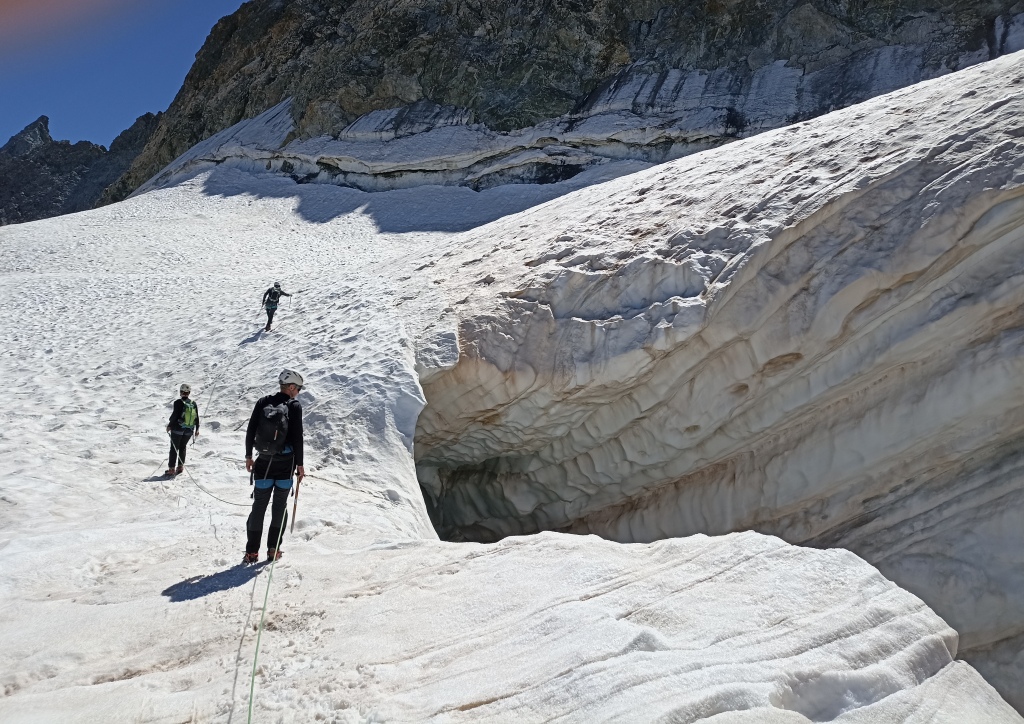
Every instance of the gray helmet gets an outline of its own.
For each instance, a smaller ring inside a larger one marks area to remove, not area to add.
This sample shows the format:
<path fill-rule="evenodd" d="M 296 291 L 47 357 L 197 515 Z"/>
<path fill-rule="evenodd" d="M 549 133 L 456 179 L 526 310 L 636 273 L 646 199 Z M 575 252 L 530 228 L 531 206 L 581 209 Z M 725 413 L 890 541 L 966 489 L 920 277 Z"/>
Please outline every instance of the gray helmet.
<path fill-rule="evenodd" d="M 189 384 L 185 383 L 183 383 L 180 387 L 180 393 L 189 393 L 191 392 L 191 388 Z"/>
<path fill-rule="evenodd" d="M 282 385 L 294 384 L 301 388 L 305 384 L 302 375 L 292 370 L 284 369 L 279 376 L 279 383 Z"/>

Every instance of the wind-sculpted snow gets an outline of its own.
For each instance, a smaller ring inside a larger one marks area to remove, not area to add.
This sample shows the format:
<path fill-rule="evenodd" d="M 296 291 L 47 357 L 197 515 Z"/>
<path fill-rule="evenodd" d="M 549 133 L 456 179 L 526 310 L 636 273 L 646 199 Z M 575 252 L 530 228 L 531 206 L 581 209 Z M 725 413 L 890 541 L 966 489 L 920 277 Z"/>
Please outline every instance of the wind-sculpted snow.
<path fill-rule="evenodd" d="M 1023 432 L 1024 329 L 1020 309 L 1024 300 L 1024 58 L 1013 56 L 819 119 L 580 192 L 572 197 L 575 213 L 556 202 L 487 228 L 487 237 L 527 243 L 541 233 L 551 249 L 518 269 L 473 268 L 492 281 L 460 308 L 458 365 L 425 378 L 426 400 L 417 435 L 418 468 L 443 536 L 486 541 L 545 529 L 589 533 L 626 542 L 754 529 L 797 543 L 852 549 L 934 606 L 961 633 L 961 651 L 1022 707 L 1024 591 L 1024 489 L 1018 440 Z"/>
<path fill-rule="evenodd" d="M 240 567 L 249 489 L 241 458 L 247 413 L 285 366 L 304 372 L 308 479 L 301 487 L 296 525 L 273 576 L 255 681 L 255 721 L 483 721 L 1018 722 L 1022 720 L 973 667 L 957 659 L 961 636 L 928 606 L 936 587 L 906 592 L 852 552 L 791 546 L 780 538 L 867 540 L 884 552 L 879 565 L 930 579 L 941 530 L 972 532 L 947 558 L 988 551 L 990 601 L 964 586 L 964 640 L 995 640 L 1000 659 L 975 658 L 1002 683 L 1017 609 L 994 598 L 1012 593 L 1013 534 L 992 534 L 1012 516 L 1012 446 L 997 459 L 964 444 L 1012 398 L 1012 315 L 978 314 L 973 347 L 952 336 L 929 346 L 915 329 L 1002 303 L 1016 293 L 1007 256 L 1018 184 L 1003 156 L 1017 152 L 1015 83 L 1021 62 L 1012 60 L 815 123 L 595 186 L 433 187 L 372 194 L 220 166 L 195 166 L 173 184 L 104 209 L 0 229 L 0 274 L 11 305 L 0 327 L 0 374 L 10 385 L 0 416 L 0 642 L 0 721 L 242 721 L 268 569 Z M 177 384 L 188 381 L 204 421 L 184 477 L 154 478 L 166 461 L 164 426 Z M 443 542 L 430 525 L 421 482 L 446 535 L 499 536 L 549 523 L 650 540 L 697 523 L 711 534 L 631 544 L 555 531 L 488 544 Z M 899 449 L 907 437 L 947 477 L 909 477 L 886 489 L 877 438 Z M 898 375 L 902 349 L 921 350 L 949 378 L 908 376 L 906 389 L 850 383 L 882 364 Z M 257 299 L 275 279 L 293 293 L 266 335 Z M 928 396 L 933 388 L 968 432 L 942 433 L 941 457 L 924 432 L 943 423 Z M 972 355 L 1002 375 L 981 391 L 957 360 Z M 963 294 L 960 303 L 918 303 L 921 284 Z M 890 418 L 902 395 L 917 395 L 922 415 L 904 407 L 898 431 Z M 860 469 L 855 480 L 832 480 L 827 463 Z M 657 482 L 674 465 L 694 475 Z M 503 215 L 498 221 L 465 233 L 466 223 Z M 922 269 L 899 287 L 887 275 Z M 780 533 L 723 532 L 746 524 Z M 858 245 L 843 233 L 866 229 Z"/>

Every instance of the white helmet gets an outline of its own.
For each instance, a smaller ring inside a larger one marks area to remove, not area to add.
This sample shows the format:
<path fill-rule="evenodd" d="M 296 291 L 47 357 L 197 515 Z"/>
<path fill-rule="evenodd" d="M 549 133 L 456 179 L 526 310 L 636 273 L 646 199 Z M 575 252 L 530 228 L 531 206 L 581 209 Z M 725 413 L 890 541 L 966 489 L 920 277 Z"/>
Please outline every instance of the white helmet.
<path fill-rule="evenodd" d="M 304 384 L 303 378 L 300 373 L 288 369 L 283 370 L 279 376 L 279 383 L 282 385 L 294 384 L 301 388 Z"/>
<path fill-rule="evenodd" d="M 281 283 L 279 282 L 275 282 L 274 284 L 274 288 L 280 289 L 281 287 Z"/>
<path fill-rule="evenodd" d="M 186 383 L 182 383 L 180 387 L 180 393 L 190 393 L 191 391 L 190 385 Z"/>

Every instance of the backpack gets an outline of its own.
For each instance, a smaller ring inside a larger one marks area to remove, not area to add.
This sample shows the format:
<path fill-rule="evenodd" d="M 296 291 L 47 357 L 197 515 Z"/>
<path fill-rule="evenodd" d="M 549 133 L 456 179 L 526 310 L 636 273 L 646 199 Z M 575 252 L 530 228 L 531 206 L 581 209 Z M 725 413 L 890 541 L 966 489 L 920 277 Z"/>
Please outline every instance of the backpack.
<path fill-rule="evenodd" d="M 267 293 L 266 305 L 269 307 L 276 307 L 278 303 L 281 296 L 281 291 L 275 288 L 270 288 Z"/>
<path fill-rule="evenodd" d="M 182 415 L 177 422 L 181 428 L 190 430 L 195 428 L 198 417 L 197 407 L 195 402 L 191 400 L 183 400 L 184 406 Z"/>
<path fill-rule="evenodd" d="M 277 405 L 266 404 L 262 409 L 255 436 L 255 447 L 260 455 L 276 455 L 281 453 L 285 446 L 288 431 L 289 415 L 288 403 L 284 402 Z"/>

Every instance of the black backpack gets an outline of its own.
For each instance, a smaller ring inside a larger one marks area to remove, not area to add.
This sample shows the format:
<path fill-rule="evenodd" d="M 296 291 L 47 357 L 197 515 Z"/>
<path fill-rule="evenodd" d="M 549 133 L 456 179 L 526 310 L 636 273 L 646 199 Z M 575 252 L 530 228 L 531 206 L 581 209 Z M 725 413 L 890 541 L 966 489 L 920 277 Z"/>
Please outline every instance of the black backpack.
<path fill-rule="evenodd" d="M 279 455 L 285 447 L 289 421 L 289 411 L 287 402 L 283 402 L 277 405 L 267 404 L 262 408 L 255 437 L 255 447 L 260 455 Z"/>
<path fill-rule="evenodd" d="M 266 303 L 275 305 L 279 302 L 281 295 L 281 291 L 275 288 L 271 288 L 267 293 L 267 298 Z"/>

